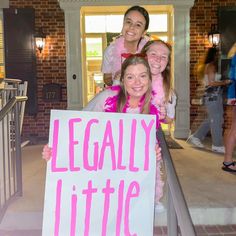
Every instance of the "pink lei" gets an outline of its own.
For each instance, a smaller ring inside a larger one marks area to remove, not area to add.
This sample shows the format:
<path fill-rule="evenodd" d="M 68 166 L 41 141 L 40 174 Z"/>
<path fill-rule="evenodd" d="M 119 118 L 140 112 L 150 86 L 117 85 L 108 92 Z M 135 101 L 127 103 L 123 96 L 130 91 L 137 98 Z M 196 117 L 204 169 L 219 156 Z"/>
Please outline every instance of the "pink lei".
<path fill-rule="evenodd" d="M 117 91 L 117 95 L 110 97 L 108 97 L 105 101 L 105 107 L 104 111 L 107 112 L 117 112 L 117 110 L 118 96 L 121 89 L 122 88 L 118 85 L 116 85 L 108 88 L 106 89 L 110 89 L 113 91 Z M 159 112 L 155 105 L 151 103 L 150 106 L 150 114 L 155 115 L 156 117 L 156 129 L 158 129 L 160 124 L 159 123 Z M 129 105 L 129 96 L 126 102 L 122 111 L 122 113 L 128 113 Z M 139 111 L 141 111 L 142 107 L 143 107 L 144 103 L 145 96 L 142 96 L 139 103 Z"/>
<path fill-rule="evenodd" d="M 165 99 L 165 96 L 163 86 L 163 78 L 161 74 L 160 75 L 152 76 L 152 95 L 153 93 L 152 101 L 154 104 L 154 105 L 158 106 L 163 104 Z"/>
<path fill-rule="evenodd" d="M 113 46 L 114 44 L 113 57 L 112 55 L 113 63 L 113 69 L 115 70 L 114 73 L 120 70 L 122 62 L 121 54 L 124 53 L 129 53 L 125 47 L 124 46 L 124 37 L 121 35 L 112 42 Z M 147 37 L 142 37 L 138 45 L 137 52 L 138 53 L 140 53 L 143 47 L 149 40 L 149 38 Z"/>

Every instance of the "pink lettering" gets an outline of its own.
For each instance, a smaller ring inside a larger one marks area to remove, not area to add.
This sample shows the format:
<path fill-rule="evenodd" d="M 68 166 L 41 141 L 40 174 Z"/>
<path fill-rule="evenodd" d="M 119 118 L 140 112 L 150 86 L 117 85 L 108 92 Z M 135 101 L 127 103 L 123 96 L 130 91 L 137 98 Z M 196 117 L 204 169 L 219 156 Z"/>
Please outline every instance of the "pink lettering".
<path fill-rule="evenodd" d="M 75 236 L 76 222 L 77 205 L 77 196 L 76 194 L 72 194 L 71 201 L 71 225 L 70 236 Z M 76 189 L 74 185 L 73 187 L 73 191 L 77 190 Z"/>
<path fill-rule="evenodd" d="M 121 169 L 125 170 L 126 168 L 126 166 L 122 166 L 122 153 L 123 149 L 122 151 L 123 143 L 123 128 L 124 130 L 123 124 L 123 120 L 119 120 L 119 133 L 118 148 L 118 152 L 117 165 L 117 169 Z"/>
<path fill-rule="evenodd" d="M 150 137 L 151 128 L 152 128 L 154 124 L 154 120 L 151 120 L 151 121 L 147 127 L 147 123 L 146 125 L 145 120 L 143 120 L 142 119 L 141 124 L 144 130 L 146 139 L 145 140 L 145 156 L 144 167 L 144 171 L 148 171 L 149 169 L 149 160 L 150 158 L 149 153 Z"/>
<path fill-rule="evenodd" d="M 102 145 L 100 156 L 99 165 L 99 169 L 102 169 L 103 167 L 104 159 L 104 155 L 106 148 L 110 148 L 111 153 L 112 169 L 113 170 L 117 169 L 116 168 L 116 164 L 115 151 L 113 135 L 112 134 L 111 121 L 108 121 L 106 125 L 104 136 L 103 140 Z"/>
<path fill-rule="evenodd" d="M 56 166 L 57 160 L 57 152 L 58 142 L 59 126 L 59 120 L 54 120 L 53 125 L 53 136 L 52 153 L 51 170 L 53 172 L 64 172 L 68 170 L 68 168 L 59 168 Z"/>
<path fill-rule="evenodd" d="M 92 188 L 92 182 L 90 179 L 88 183 L 88 188 L 83 190 L 82 193 L 86 195 L 86 204 L 85 221 L 84 223 L 85 227 L 84 232 L 84 236 L 89 236 L 90 220 L 91 203 L 92 201 L 92 194 L 97 192 L 97 188 Z"/>
<path fill-rule="evenodd" d="M 130 233 L 129 228 L 129 216 L 130 204 L 131 198 L 138 197 L 140 192 L 140 187 L 138 183 L 139 182 L 133 181 L 129 186 L 126 196 L 125 204 L 125 208 L 124 225 L 124 230 L 125 236 L 137 236 L 137 234 L 136 233 L 132 234 Z"/>
<path fill-rule="evenodd" d="M 88 152 L 89 148 L 90 130 L 93 123 L 99 123 L 97 119 L 91 119 L 88 123 L 85 130 L 84 142 L 83 149 L 83 154 L 84 168 L 91 171 L 94 170 L 96 171 L 97 170 L 98 160 L 98 149 L 99 147 L 98 142 L 95 142 L 94 145 L 94 152 L 93 165 L 90 166 L 89 163 L 89 159 Z"/>
<path fill-rule="evenodd" d="M 106 234 L 107 226 L 108 216 L 110 205 L 110 194 L 113 193 L 114 193 L 114 188 L 111 188 L 110 185 L 110 181 L 112 180 L 108 179 L 106 182 L 106 187 L 102 189 L 102 191 L 104 194 L 104 209 L 102 223 L 102 233 L 101 235 L 105 236 Z"/>
<path fill-rule="evenodd" d="M 70 171 L 79 171 L 80 169 L 79 167 L 75 167 L 74 164 L 74 146 L 78 144 L 79 142 L 74 140 L 74 123 L 77 123 L 81 121 L 81 119 L 79 118 L 73 118 L 75 119 L 70 119 L 69 122 L 69 149 Z"/>
<path fill-rule="evenodd" d="M 129 170 L 133 172 L 137 172 L 139 169 L 139 168 L 134 166 L 134 158 L 135 142 L 136 136 L 137 120 L 135 119 L 132 120 L 131 129 L 131 133 L 130 150 L 130 157 Z"/>
<path fill-rule="evenodd" d="M 54 232 L 54 236 L 58 236 L 59 234 L 60 218 L 60 211 L 61 201 L 62 185 L 62 181 L 60 178 L 57 182 L 56 193 L 56 199 L 55 216 Z"/>
<path fill-rule="evenodd" d="M 124 187 L 124 180 L 121 180 L 119 185 L 118 198 L 118 207 L 117 211 L 116 228 L 116 236 L 120 236 L 121 235 L 120 232 L 121 223 L 122 215 L 123 203 Z"/>

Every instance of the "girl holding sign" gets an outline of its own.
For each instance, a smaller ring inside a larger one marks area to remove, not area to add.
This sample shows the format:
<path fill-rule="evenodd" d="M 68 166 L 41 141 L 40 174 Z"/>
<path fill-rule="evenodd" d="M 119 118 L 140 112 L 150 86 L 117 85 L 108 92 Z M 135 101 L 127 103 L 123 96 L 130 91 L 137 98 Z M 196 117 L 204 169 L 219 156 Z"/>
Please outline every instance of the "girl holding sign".
<path fill-rule="evenodd" d="M 151 114 L 156 115 L 156 128 L 160 127 L 159 126 L 159 112 L 156 107 L 151 101 L 152 94 L 151 81 L 151 73 L 149 65 L 147 61 L 144 56 L 132 55 L 123 62 L 121 72 L 121 81 L 120 85 L 113 86 L 108 88 L 95 96 L 83 110 L 86 111 L 109 112 L 129 113 L 138 114 Z M 51 149 L 46 145 L 43 150 L 42 154 L 44 159 L 49 160 L 51 157 Z M 158 145 L 156 147 L 156 153 L 157 159 L 161 159 L 161 151 Z"/>
<path fill-rule="evenodd" d="M 149 25 L 149 15 L 147 11 L 143 7 L 137 6 L 133 6 L 127 10 L 124 15 L 123 27 L 122 28 L 121 35 L 114 40 L 105 50 L 103 58 L 102 69 L 103 74 L 104 72 L 104 82 L 106 85 L 119 84 L 120 74 L 122 59 L 126 58 L 128 54 L 133 53 L 139 53 L 148 40 L 149 40 L 147 36 L 145 36 Z"/>

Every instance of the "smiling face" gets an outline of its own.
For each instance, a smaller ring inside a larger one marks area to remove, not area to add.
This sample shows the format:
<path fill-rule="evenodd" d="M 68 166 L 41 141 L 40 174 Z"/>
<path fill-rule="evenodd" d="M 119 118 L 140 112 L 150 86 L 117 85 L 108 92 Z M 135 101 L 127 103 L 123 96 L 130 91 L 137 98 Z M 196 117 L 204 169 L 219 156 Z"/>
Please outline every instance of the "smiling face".
<path fill-rule="evenodd" d="M 160 42 L 157 42 L 150 45 L 146 53 L 147 53 L 148 62 L 151 69 L 152 76 L 153 75 L 157 75 L 163 72 L 165 69 L 169 61 L 170 50 L 169 50 L 167 46 Z"/>
<path fill-rule="evenodd" d="M 131 42 L 138 42 L 142 36 L 144 36 L 146 32 L 145 29 L 146 21 L 144 17 L 140 12 L 136 11 L 130 11 L 124 18 L 123 27 L 121 32 L 124 37 L 126 41 Z"/>
<path fill-rule="evenodd" d="M 140 100 L 140 99 L 147 91 L 150 85 L 150 81 L 149 74 L 147 68 L 144 64 L 138 64 L 134 65 L 130 65 L 126 68 L 123 79 L 124 87 L 126 91 L 130 96 L 130 100 Z"/>

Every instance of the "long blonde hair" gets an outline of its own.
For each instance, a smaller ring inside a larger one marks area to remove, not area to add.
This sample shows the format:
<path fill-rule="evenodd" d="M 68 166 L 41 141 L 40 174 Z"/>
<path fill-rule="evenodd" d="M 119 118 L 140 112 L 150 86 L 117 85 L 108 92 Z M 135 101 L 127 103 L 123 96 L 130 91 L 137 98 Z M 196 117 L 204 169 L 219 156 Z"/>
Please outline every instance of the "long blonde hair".
<path fill-rule="evenodd" d="M 149 114 L 150 109 L 151 95 L 152 91 L 151 86 L 151 71 L 148 63 L 144 56 L 146 55 L 139 56 L 141 55 L 133 55 L 128 58 L 122 63 L 121 74 L 120 83 L 121 81 L 121 89 L 118 96 L 117 112 L 122 112 L 126 103 L 127 103 L 128 97 L 129 96 L 124 85 L 124 75 L 126 70 L 128 66 L 133 65 L 143 64 L 147 69 L 147 70 L 149 77 L 149 84 L 147 92 L 145 94 L 144 102 L 142 107 L 141 108 L 141 112 L 139 113 L 145 114 Z"/>

